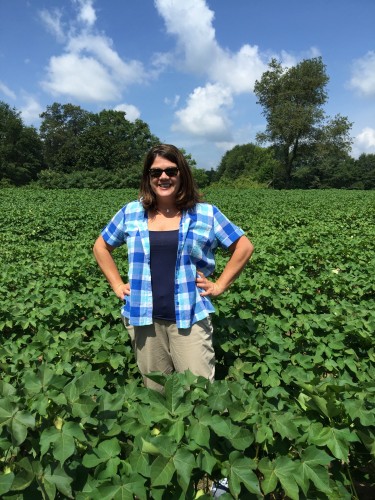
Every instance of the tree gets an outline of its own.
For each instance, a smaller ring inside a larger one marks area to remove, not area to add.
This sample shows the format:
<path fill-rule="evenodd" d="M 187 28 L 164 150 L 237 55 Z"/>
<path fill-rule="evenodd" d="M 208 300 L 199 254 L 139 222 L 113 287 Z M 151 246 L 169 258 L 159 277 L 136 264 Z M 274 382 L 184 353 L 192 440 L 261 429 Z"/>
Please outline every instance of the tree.
<path fill-rule="evenodd" d="M 42 122 L 40 128 L 40 136 L 43 142 L 44 150 L 44 157 L 46 164 L 49 169 L 57 170 L 63 172 L 70 172 L 76 170 L 80 153 L 80 138 L 84 133 L 94 122 L 92 113 L 84 110 L 79 106 L 68 104 L 63 105 L 56 102 L 47 107 L 46 111 L 41 114 Z"/>
<path fill-rule="evenodd" d="M 355 183 L 353 187 L 361 189 L 375 189 L 375 154 L 368 154 L 362 153 L 359 157 L 355 162 Z"/>
<path fill-rule="evenodd" d="M 159 142 L 159 139 L 151 133 L 147 124 L 138 118 L 134 123 L 127 120 L 124 111 L 102 110 L 101 112 L 93 116 L 93 124 L 82 134 L 78 164 L 78 169 L 89 170 L 96 168 L 102 168 L 106 170 L 127 169 L 135 165 L 139 165 L 147 151 L 155 144 Z"/>
<path fill-rule="evenodd" d="M 36 179 L 38 172 L 43 168 L 42 144 L 37 132 L 34 127 L 29 127 L 24 125 L 19 112 L 0 100 L 0 180 L 4 183 L 8 183 L 18 185 L 26 184 L 32 180 Z"/>
<path fill-rule="evenodd" d="M 277 161 L 275 160 L 273 151 L 269 148 L 263 148 L 254 144 L 250 143 L 249 144 L 237 145 L 233 148 L 225 153 L 221 161 L 217 171 L 217 180 L 223 179 L 234 180 L 240 177 L 246 177 L 254 181 L 268 183 L 272 181 L 274 171 L 277 166 Z"/>
<path fill-rule="evenodd" d="M 261 143 L 268 142 L 272 144 L 282 167 L 279 177 L 279 187 L 292 188 L 293 175 L 297 168 L 305 168 L 311 161 L 310 154 L 316 155 L 317 145 L 329 136 L 337 146 L 337 151 L 342 147 L 346 150 L 348 133 L 351 126 L 347 119 L 337 116 L 332 123 L 327 118 L 322 108 L 327 99 L 326 86 L 329 79 L 327 75 L 325 66 L 320 57 L 305 60 L 293 67 L 285 70 L 274 58 L 269 65 L 269 68 L 255 84 L 254 89 L 258 102 L 263 108 L 263 114 L 267 120 L 266 131 L 257 135 L 257 140 Z"/>

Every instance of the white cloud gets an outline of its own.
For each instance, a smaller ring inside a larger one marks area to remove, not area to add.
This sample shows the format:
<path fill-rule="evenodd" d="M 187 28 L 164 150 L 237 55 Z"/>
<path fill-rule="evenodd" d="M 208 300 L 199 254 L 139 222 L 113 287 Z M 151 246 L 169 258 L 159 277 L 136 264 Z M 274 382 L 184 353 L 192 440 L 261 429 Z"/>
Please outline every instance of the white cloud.
<path fill-rule="evenodd" d="M 349 87 L 357 91 L 364 96 L 375 96 L 375 51 L 370 51 L 364 56 L 354 61 L 352 69 L 352 76 L 349 83 Z"/>
<path fill-rule="evenodd" d="M 118 105 L 113 109 L 116 111 L 121 111 L 125 112 L 126 116 L 125 117 L 128 121 L 133 122 L 137 119 L 139 119 L 141 115 L 139 109 L 135 106 L 131 104 L 129 104 L 124 103 Z"/>
<path fill-rule="evenodd" d="M 80 20 L 86 24 L 90 26 L 94 25 L 94 24 L 96 20 L 96 14 L 95 9 L 94 9 L 92 4 L 93 4 L 92 0 L 76 0 L 78 3 L 80 7 L 78 18 Z"/>
<path fill-rule="evenodd" d="M 26 96 L 26 104 L 21 107 L 21 112 L 23 121 L 28 125 L 32 125 L 40 120 L 40 115 L 43 111 L 43 109 L 39 102 L 32 96 Z"/>
<path fill-rule="evenodd" d="M 239 93 L 252 92 L 256 80 L 260 78 L 263 72 L 267 69 L 267 65 L 262 61 L 258 51 L 258 47 L 245 44 L 235 55 L 220 49 L 218 52 L 218 57 L 211 64 L 209 71 L 209 76 L 213 78 L 217 81 L 229 87 L 233 93 Z"/>
<path fill-rule="evenodd" d="M 62 12 L 56 8 L 50 11 L 44 9 L 38 13 L 43 23 L 46 27 L 48 31 L 54 35 L 59 42 L 63 42 L 65 40 L 65 36 L 63 27 L 62 22 Z"/>
<path fill-rule="evenodd" d="M 61 12 L 57 11 L 49 12 L 45 10 L 42 16 L 49 30 L 54 32 L 65 44 L 64 54 L 52 56 L 46 69 L 46 78 L 41 82 L 42 88 L 55 96 L 63 95 L 68 98 L 78 99 L 84 102 L 102 102 L 118 100 L 126 86 L 144 81 L 146 73 L 142 63 L 138 61 L 124 61 L 112 47 L 112 40 L 101 34 L 96 34 L 93 28 L 96 18 L 92 0 L 74 0 L 79 8 L 77 19 L 85 24 L 84 29 L 78 29 L 75 19 L 71 22 L 65 36 L 62 30 Z"/>
<path fill-rule="evenodd" d="M 0 80 L 0 93 L 1 93 L 8 97 L 12 99 L 16 99 L 16 94 L 6 85 L 2 82 Z"/>
<path fill-rule="evenodd" d="M 43 88 L 48 91 L 53 95 L 63 95 L 76 98 L 86 102 L 93 102 L 111 100 L 120 98 L 121 94 L 119 89 L 112 79 L 107 69 L 92 57 L 82 57 L 75 54 L 66 54 L 58 57 L 52 57 L 49 64 L 47 79 L 42 84 Z"/>
<path fill-rule="evenodd" d="M 184 70 L 204 75 L 210 80 L 229 87 L 233 93 L 252 92 L 255 79 L 258 79 L 266 68 L 266 64 L 261 57 L 256 46 L 244 45 L 236 54 L 224 49 L 217 43 L 215 31 L 213 26 L 214 14 L 208 7 L 204 0 L 186 0 L 182 2 L 176 2 L 172 0 L 156 0 L 155 4 L 159 12 L 165 21 L 167 32 L 177 37 L 178 51 L 183 53 L 184 57 L 182 64 L 178 55 L 174 63 L 183 65 Z"/>
<path fill-rule="evenodd" d="M 365 127 L 356 137 L 354 141 L 354 145 L 353 149 L 356 157 L 357 156 L 362 153 L 375 153 L 375 129 L 369 127 Z"/>
<path fill-rule="evenodd" d="M 104 36 L 85 34 L 72 38 L 67 45 L 67 51 L 74 54 L 91 53 L 96 59 L 100 63 L 111 71 L 111 77 L 124 85 L 141 82 L 145 76 L 145 72 L 142 63 L 136 61 L 124 62 L 115 50 L 111 47 L 112 43 L 111 40 Z"/>
<path fill-rule="evenodd" d="M 226 110 L 232 106 L 233 101 L 231 93 L 229 89 L 219 84 L 209 84 L 204 87 L 197 87 L 189 97 L 186 107 L 176 112 L 175 115 L 178 121 L 173 126 L 173 131 L 181 131 L 187 134 L 214 141 L 231 141 L 230 123 L 226 115 Z"/>

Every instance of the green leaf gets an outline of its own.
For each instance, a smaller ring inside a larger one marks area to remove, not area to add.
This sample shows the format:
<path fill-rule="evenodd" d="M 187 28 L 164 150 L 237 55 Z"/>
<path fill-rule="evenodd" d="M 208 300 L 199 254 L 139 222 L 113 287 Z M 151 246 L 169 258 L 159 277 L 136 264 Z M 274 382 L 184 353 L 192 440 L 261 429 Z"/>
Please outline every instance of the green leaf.
<path fill-rule="evenodd" d="M 53 456 L 59 461 L 61 465 L 66 461 L 66 459 L 73 455 L 75 451 L 75 444 L 74 440 L 72 436 L 68 435 L 61 431 L 59 434 L 58 438 L 54 441 Z"/>
<path fill-rule="evenodd" d="M 29 459 L 25 457 L 16 464 L 16 468 L 19 471 L 15 473 L 15 477 L 12 486 L 12 490 L 18 491 L 26 489 L 33 481 L 35 477 L 35 473 L 32 465 Z"/>
<path fill-rule="evenodd" d="M 5 473 L 0 474 L 0 495 L 2 495 L 10 491 L 13 481 L 15 476 L 13 472 L 11 472 L 4 474 Z"/>
<path fill-rule="evenodd" d="M 278 414 L 271 420 L 271 424 L 273 428 L 274 432 L 279 433 L 282 438 L 294 439 L 298 437 L 299 433 L 297 428 L 294 422 L 294 416 L 290 413 L 286 413 L 284 414 Z"/>
<path fill-rule="evenodd" d="M 105 483 L 98 487 L 100 495 L 97 500 L 133 500 L 134 498 L 138 498 L 141 500 L 146 500 L 146 490 L 144 484 L 145 480 L 137 474 L 133 474 L 132 476 L 119 480 L 114 481 L 114 484 Z"/>
<path fill-rule="evenodd" d="M 27 428 L 35 428 L 35 418 L 28 412 L 19 410 L 17 405 L 7 400 L 0 400 L 0 425 L 5 425 L 11 434 L 13 444 L 17 446 L 24 442 L 27 436 Z"/>
<path fill-rule="evenodd" d="M 72 481 L 73 483 L 73 478 L 67 475 L 62 467 L 58 465 L 51 474 L 51 467 L 47 465 L 44 475 L 44 483 L 50 484 L 55 486 L 59 492 L 63 494 L 64 496 L 69 498 L 73 498 L 71 486 Z"/>
<path fill-rule="evenodd" d="M 349 415 L 352 420 L 358 418 L 360 422 L 363 426 L 373 426 L 375 423 L 375 417 L 374 412 L 367 410 L 362 401 L 356 400 L 346 400 L 344 403 L 345 408 Z"/>
<path fill-rule="evenodd" d="M 181 403 L 182 400 L 185 393 L 184 389 L 179 381 L 176 376 L 168 377 L 164 387 L 165 391 L 165 396 L 168 410 L 174 413 Z"/>
<path fill-rule="evenodd" d="M 186 488 L 189 484 L 191 479 L 191 473 L 193 469 L 196 465 L 195 459 L 193 454 L 185 448 L 179 448 L 176 452 L 173 458 L 173 462 L 176 470 L 179 475 L 183 481 L 183 484 Z"/>
<path fill-rule="evenodd" d="M 194 441 L 200 446 L 207 447 L 208 449 L 209 445 L 210 435 L 210 431 L 208 427 L 207 426 L 202 424 L 198 421 L 194 421 L 190 427 L 189 428 L 189 435 L 190 439 Z"/>
<path fill-rule="evenodd" d="M 151 465 L 151 482 L 152 486 L 166 486 L 171 480 L 174 473 L 176 469 L 172 458 L 163 457 L 158 455 Z"/>
<path fill-rule="evenodd" d="M 274 462 L 272 462 L 267 458 L 265 457 L 261 459 L 258 465 L 259 470 L 261 471 L 264 477 L 261 482 L 262 489 L 265 495 L 269 494 L 275 490 L 278 482 L 277 476 L 275 472 L 275 466 Z"/>
<path fill-rule="evenodd" d="M 252 470 L 256 468 L 254 461 L 246 457 L 239 457 L 238 452 L 234 452 L 230 455 L 228 481 L 230 490 L 235 496 L 237 498 L 241 490 L 241 482 L 249 492 L 256 494 L 261 495 L 258 478 Z"/>
<path fill-rule="evenodd" d="M 114 438 L 109 440 L 103 441 L 99 444 L 97 448 L 93 448 L 91 452 L 85 454 L 82 460 L 82 464 L 86 467 L 91 468 L 95 467 L 101 463 L 105 462 L 112 458 L 116 457 L 121 451 L 120 445 L 117 439 Z"/>
<path fill-rule="evenodd" d="M 297 482 L 306 495 L 309 487 L 309 479 L 313 482 L 318 491 L 328 493 L 330 492 L 328 468 L 326 466 L 334 459 L 322 450 L 317 449 L 315 446 L 311 446 L 302 453 L 300 465 L 295 475 L 294 476 Z"/>
<path fill-rule="evenodd" d="M 324 427 L 319 423 L 315 423 L 310 426 L 309 435 L 310 442 L 318 446 L 327 446 L 335 457 L 345 462 L 348 462 L 349 446 L 349 442 L 354 442 L 360 439 L 348 429 L 338 429 L 330 427 Z"/>
<path fill-rule="evenodd" d="M 294 477 L 299 465 L 286 456 L 281 456 L 276 457 L 275 461 L 271 462 L 266 458 L 264 458 L 259 462 L 258 467 L 265 477 L 262 483 L 262 487 L 265 494 L 272 492 L 276 488 L 275 477 L 280 481 L 282 487 L 287 495 L 293 500 L 299 500 L 298 487 Z"/>

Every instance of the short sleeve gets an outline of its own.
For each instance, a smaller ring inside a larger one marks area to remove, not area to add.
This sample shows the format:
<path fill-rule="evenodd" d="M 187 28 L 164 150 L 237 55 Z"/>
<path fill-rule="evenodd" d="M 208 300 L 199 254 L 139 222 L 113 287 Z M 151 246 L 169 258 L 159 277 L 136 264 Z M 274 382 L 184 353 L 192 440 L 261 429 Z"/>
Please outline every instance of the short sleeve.
<path fill-rule="evenodd" d="M 215 206 L 213 206 L 214 216 L 214 225 L 215 235 L 219 243 L 223 248 L 227 248 L 236 241 L 242 236 L 244 235 L 244 231 L 233 223 Z"/>
<path fill-rule="evenodd" d="M 102 231 L 101 234 L 105 242 L 113 247 L 117 247 L 121 245 L 126 242 L 125 229 L 125 207 L 124 207 L 118 211 L 107 225 Z"/>

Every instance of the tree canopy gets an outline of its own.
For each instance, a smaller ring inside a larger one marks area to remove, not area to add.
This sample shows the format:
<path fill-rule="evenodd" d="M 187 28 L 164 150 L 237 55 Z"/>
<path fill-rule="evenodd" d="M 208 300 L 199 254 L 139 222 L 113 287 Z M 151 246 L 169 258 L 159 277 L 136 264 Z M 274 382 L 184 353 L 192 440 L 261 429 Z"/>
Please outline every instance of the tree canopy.
<path fill-rule="evenodd" d="M 38 173 L 43 167 L 42 143 L 36 129 L 32 127 L 28 127 L 24 125 L 19 112 L 0 100 L 0 181 L 4 186 L 8 183 L 16 185 L 21 185 L 26 184 L 32 180 L 36 179 Z"/>
<path fill-rule="evenodd" d="M 255 84 L 254 89 L 258 102 L 263 108 L 263 114 L 267 121 L 266 130 L 256 136 L 259 143 L 270 143 L 280 164 L 280 168 L 274 181 L 277 187 L 293 187 L 294 176 L 299 179 L 303 171 L 311 176 L 318 163 L 320 168 L 327 162 L 332 166 L 331 161 L 333 152 L 337 157 L 337 162 L 350 151 L 351 141 L 349 134 L 352 125 L 347 118 L 337 115 L 333 120 L 326 116 L 323 107 L 327 100 L 327 94 L 326 87 L 329 80 L 323 60 L 319 57 L 304 60 L 292 68 L 284 68 L 274 59 L 269 63 L 269 68 Z"/>

